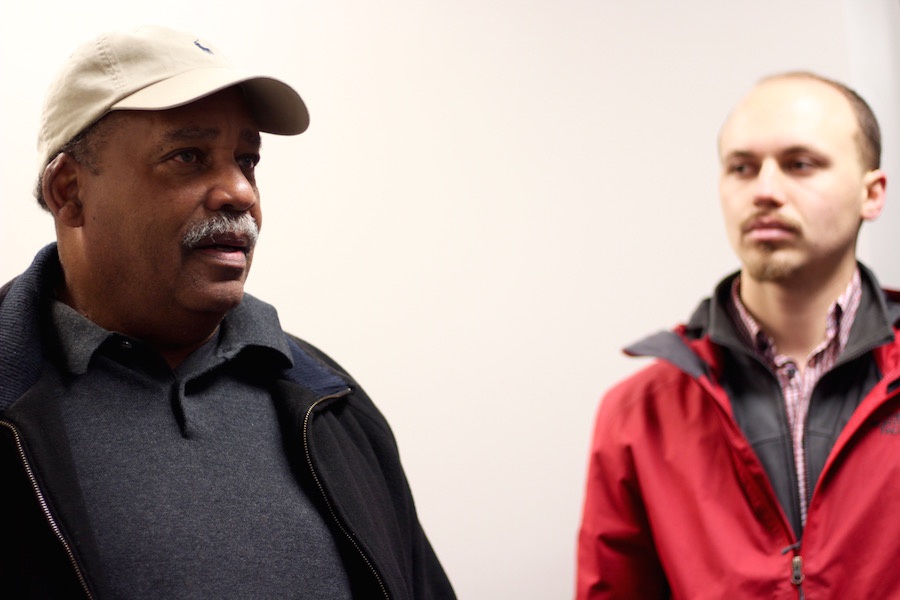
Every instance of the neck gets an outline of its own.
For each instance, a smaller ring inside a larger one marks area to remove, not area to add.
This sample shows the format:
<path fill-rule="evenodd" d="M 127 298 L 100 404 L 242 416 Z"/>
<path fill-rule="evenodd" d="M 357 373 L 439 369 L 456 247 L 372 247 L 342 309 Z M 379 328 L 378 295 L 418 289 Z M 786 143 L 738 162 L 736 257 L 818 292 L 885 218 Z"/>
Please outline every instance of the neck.
<path fill-rule="evenodd" d="M 741 281 L 741 300 L 763 330 L 772 338 L 780 353 L 791 358 L 801 369 L 805 368 L 809 355 L 825 337 L 827 324 L 828 309 L 847 288 L 856 269 L 855 260 L 850 267 L 834 271 L 827 277 L 795 278 L 789 281 L 756 281 L 743 270 Z"/>
<path fill-rule="evenodd" d="M 174 344 L 160 343 L 153 343 L 154 346 L 169 366 L 173 370 L 179 366 L 191 353 L 206 343 L 216 335 L 218 328 L 216 328 L 208 335 L 198 341 L 188 343 L 184 342 Z"/>
<path fill-rule="evenodd" d="M 155 348 L 170 367 L 174 369 L 178 366 L 194 351 L 210 340 L 217 332 L 224 315 L 217 313 L 195 313 L 156 315 L 152 316 L 145 314 L 137 317 L 126 311 L 115 312 L 91 309 L 92 304 L 78 301 L 77 295 L 71 293 L 71 288 L 65 286 L 56 291 L 57 298 L 71 307 L 104 329 L 126 335 L 146 342 Z M 127 314 L 128 318 L 116 318 L 121 314 Z"/>

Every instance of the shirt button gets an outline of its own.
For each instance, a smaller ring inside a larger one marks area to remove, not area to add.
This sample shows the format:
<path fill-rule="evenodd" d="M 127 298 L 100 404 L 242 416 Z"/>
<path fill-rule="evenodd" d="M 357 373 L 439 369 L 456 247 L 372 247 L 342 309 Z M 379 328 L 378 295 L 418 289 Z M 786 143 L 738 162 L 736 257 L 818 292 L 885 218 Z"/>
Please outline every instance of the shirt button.
<path fill-rule="evenodd" d="M 133 346 L 132 342 L 129 340 L 122 340 L 120 343 L 120 347 L 124 350 L 130 350 L 134 347 Z"/>

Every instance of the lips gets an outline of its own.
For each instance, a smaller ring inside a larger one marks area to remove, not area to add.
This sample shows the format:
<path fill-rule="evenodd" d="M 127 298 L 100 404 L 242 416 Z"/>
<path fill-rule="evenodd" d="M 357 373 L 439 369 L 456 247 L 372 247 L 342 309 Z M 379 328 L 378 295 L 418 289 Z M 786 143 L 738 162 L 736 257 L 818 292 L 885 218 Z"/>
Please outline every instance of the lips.
<path fill-rule="evenodd" d="M 228 213 L 217 213 L 209 217 L 191 224 L 185 232 L 182 239 L 183 246 L 188 249 L 203 249 L 208 252 L 223 252 L 248 254 L 253 248 L 258 238 L 259 230 L 255 220 L 248 212 L 238 214 Z"/>
<path fill-rule="evenodd" d="M 798 235 L 800 231 L 799 227 L 792 223 L 782 219 L 770 216 L 756 216 L 746 221 L 743 225 L 741 229 L 742 234 L 753 240 L 760 241 L 782 241 Z"/>
<path fill-rule="evenodd" d="M 196 249 L 221 251 L 226 252 L 242 252 L 246 255 L 251 248 L 251 242 L 246 238 L 236 234 L 217 234 L 203 239 L 195 247 Z"/>

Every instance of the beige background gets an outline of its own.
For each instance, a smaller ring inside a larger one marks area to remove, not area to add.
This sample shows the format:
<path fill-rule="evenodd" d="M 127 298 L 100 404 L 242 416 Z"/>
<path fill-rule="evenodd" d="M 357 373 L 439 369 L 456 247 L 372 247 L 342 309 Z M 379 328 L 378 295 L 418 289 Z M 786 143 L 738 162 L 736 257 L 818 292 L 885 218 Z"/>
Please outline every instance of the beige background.
<path fill-rule="evenodd" d="M 32 200 L 38 107 L 52 72 L 73 46 L 105 28 L 156 22 L 187 29 L 213 41 L 238 64 L 259 65 L 294 84 L 310 105 L 312 128 L 300 138 L 267 137 L 259 176 L 266 217 L 248 291 L 276 305 L 286 328 L 320 346 L 351 370 L 383 409 L 395 430 L 425 526 L 462 599 L 546 599 L 571 597 L 576 535 L 592 419 L 602 390 L 640 365 L 619 355 L 620 346 L 685 317 L 716 281 L 737 265 L 722 233 L 716 191 L 715 134 L 728 109 L 756 78 L 778 70 L 809 69 L 850 82 L 873 102 L 885 128 L 887 166 L 895 176 L 883 220 L 866 229 L 861 254 L 889 285 L 900 286 L 900 262 L 896 258 L 900 169 L 897 150 L 900 5 L 896 0 L 471 0 L 439 1 L 389 0 L 154 2 L 137 5 L 108 0 L 20 3 L 0 21 L 0 72 L 3 76 L 0 177 L 4 185 L 0 223 L 0 281 L 24 269 L 38 249 L 53 237 L 52 221 Z"/>

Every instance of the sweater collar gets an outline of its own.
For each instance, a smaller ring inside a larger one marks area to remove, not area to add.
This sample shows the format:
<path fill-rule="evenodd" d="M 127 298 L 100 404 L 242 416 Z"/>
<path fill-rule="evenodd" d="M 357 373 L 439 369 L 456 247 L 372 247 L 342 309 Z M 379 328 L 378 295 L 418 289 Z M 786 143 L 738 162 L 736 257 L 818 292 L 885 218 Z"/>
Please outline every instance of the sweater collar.
<path fill-rule="evenodd" d="M 270 363 L 285 368 L 293 365 L 290 349 L 283 334 L 277 314 L 273 307 L 245 293 L 242 303 L 226 315 L 212 342 L 215 355 L 226 361 L 233 359 L 244 350 L 260 351 L 271 355 Z M 55 341 L 62 366 L 72 373 L 78 375 L 86 373 L 93 355 L 108 341 L 122 343 L 141 344 L 140 340 L 104 329 L 59 300 L 52 300 L 50 310 L 52 329 L 49 340 Z"/>

